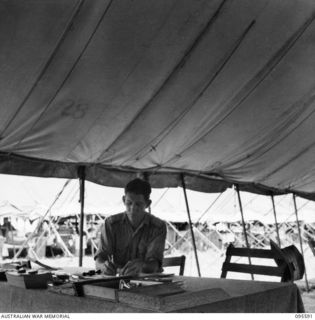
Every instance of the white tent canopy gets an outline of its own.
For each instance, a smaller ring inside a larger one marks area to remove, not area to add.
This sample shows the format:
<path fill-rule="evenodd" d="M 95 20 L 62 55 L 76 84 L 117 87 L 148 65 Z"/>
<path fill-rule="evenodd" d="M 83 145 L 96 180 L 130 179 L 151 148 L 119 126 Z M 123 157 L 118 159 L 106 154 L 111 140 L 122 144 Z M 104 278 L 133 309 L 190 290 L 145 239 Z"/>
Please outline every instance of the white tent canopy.
<path fill-rule="evenodd" d="M 280 193 L 293 192 L 306 198 L 315 199 L 315 105 L 314 101 L 315 85 L 315 0 L 242 0 L 184 1 L 168 0 L 98 0 L 90 1 L 68 0 L 14 0 L 8 1 L 0 0 L 0 173 L 48 177 L 77 178 L 79 166 L 84 166 L 87 180 L 110 186 L 121 187 L 139 172 L 147 174 L 153 187 L 173 187 L 181 185 L 180 174 L 184 173 L 187 187 L 198 191 L 219 192 L 237 182 L 243 190 L 261 193 Z"/>
<path fill-rule="evenodd" d="M 22 216 L 23 214 L 23 212 L 17 207 L 9 202 L 10 201 L 5 200 L 0 202 L 0 217 L 17 216 Z"/>

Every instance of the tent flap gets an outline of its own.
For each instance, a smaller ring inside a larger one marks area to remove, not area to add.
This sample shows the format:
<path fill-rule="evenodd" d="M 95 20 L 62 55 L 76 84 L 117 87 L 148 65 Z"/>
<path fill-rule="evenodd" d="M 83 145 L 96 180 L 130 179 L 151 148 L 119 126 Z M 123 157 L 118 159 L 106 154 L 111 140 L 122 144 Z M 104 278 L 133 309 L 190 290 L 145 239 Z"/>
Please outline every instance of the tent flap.
<path fill-rule="evenodd" d="M 86 180 L 99 184 L 114 187 L 124 187 L 128 181 L 137 177 L 141 177 L 149 180 L 153 188 L 182 187 L 180 172 L 166 171 L 167 172 L 141 171 L 133 169 L 106 168 L 101 165 L 85 165 L 85 172 Z M 20 175 L 44 177 L 53 177 L 73 179 L 79 178 L 78 171 L 82 164 L 72 163 L 68 164 L 40 159 L 33 159 L 20 156 L 4 154 L 0 154 L 0 173 Z M 208 192 L 222 192 L 232 185 L 224 180 L 217 180 L 210 177 L 202 176 L 190 173 L 185 175 L 185 179 L 186 187 L 195 191 Z"/>

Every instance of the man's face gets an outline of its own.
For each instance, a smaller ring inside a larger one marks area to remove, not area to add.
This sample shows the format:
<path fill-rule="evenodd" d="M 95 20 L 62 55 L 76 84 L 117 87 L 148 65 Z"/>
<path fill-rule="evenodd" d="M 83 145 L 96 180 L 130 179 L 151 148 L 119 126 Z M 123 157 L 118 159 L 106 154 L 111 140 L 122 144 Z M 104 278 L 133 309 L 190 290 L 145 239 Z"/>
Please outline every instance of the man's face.
<path fill-rule="evenodd" d="M 138 217 L 142 217 L 145 212 L 145 210 L 149 204 L 149 200 L 147 202 L 142 194 L 136 194 L 128 192 L 123 198 L 123 201 L 125 205 L 127 215 L 133 218 Z"/>

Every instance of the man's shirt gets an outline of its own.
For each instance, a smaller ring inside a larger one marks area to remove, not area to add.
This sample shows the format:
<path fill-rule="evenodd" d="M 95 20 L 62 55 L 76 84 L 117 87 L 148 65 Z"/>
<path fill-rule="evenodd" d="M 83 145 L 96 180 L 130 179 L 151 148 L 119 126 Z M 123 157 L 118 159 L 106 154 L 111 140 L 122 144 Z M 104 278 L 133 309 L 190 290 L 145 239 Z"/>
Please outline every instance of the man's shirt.
<path fill-rule="evenodd" d="M 113 255 L 114 261 L 118 268 L 122 268 L 129 260 L 138 259 L 148 261 L 155 260 L 159 262 L 160 269 L 161 269 L 166 236 L 166 226 L 165 222 L 150 214 L 146 213 L 145 217 L 136 230 L 134 230 L 128 218 L 126 213 L 119 213 L 105 219 L 104 223 L 101 228 L 101 234 L 95 258 L 99 256 L 103 259 L 108 261 L 108 256 Z"/>

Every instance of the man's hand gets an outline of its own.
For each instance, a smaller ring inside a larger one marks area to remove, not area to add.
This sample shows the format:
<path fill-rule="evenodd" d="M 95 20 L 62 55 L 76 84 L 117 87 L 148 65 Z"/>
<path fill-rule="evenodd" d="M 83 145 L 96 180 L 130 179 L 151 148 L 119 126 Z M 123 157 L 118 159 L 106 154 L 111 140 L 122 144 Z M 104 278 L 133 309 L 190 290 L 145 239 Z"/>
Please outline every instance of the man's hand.
<path fill-rule="evenodd" d="M 139 259 L 135 259 L 135 260 L 128 261 L 126 265 L 121 269 L 120 274 L 121 275 L 136 275 L 142 272 L 143 265 L 144 263 L 143 261 Z"/>
<path fill-rule="evenodd" d="M 116 265 L 114 263 L 107 260 L 106 260 L 104 264 L 103 270 L 102 270 L 104 274 L 109 275 L 116 275 Z"/>
<path fill-rule="evenodd" d="M 95 261 L 96 269 L 96 270 L 100 270 L 103 273 L 107 275 L 116 275 L 117 271 L 117 267 L 113 261 L 112 259 L 104 259 L 101 257 L 97 257 Z"/>

